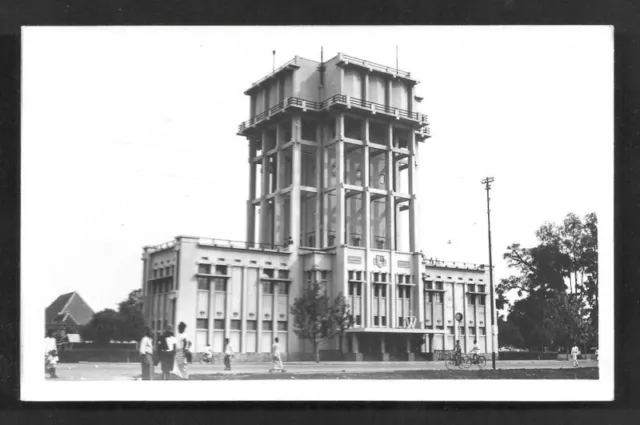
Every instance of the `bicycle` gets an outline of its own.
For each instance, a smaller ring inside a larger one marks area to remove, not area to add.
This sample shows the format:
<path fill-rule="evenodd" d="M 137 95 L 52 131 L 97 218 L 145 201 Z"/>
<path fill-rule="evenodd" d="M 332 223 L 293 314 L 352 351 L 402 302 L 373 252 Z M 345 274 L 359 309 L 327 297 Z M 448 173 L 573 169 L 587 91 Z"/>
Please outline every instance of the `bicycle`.
<path fill-rule="evenodd" d="M 446 367 L 448 370 L 452 370 L 457 367 L 457 368 L 461 368 L 464 367 L 464 358 L 463 356 L 459 356 L 459 357 L 454 353 L 448 356 L 445 362 Z"/>
<path fill-rule="evenodd" d="M 464 355 L 463 358 L 463 367 L 468 368 L 469 368 L 473 365 L 477 365 L 479 369 L 483 369 L 486 365 L 486 359 L 484 356 L 476 355 L 472 355 L 474 354 L 470 355 Z"/>

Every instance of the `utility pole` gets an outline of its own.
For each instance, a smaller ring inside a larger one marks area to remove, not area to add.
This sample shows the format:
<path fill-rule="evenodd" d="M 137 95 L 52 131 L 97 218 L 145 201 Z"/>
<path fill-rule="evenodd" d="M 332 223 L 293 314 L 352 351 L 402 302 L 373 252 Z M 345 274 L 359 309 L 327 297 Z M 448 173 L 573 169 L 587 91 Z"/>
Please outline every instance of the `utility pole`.
<path fill-rule="evenodd" d="M 487 193 L 487 205 L 488 227 L 489 258 L 490 289 L 491 313 L 491 335 L 492 357 L 492 367 L 495 371 L 496 367 L 495 326 L 496 326 L 494 317 L 495 315 L 495 307 L 494 290 L 493 277 L 492 254 L 491 233 L 490 210 L 490 198 L 489 193 L 491 186 L 490 184 L 495 181 L 493 177 L 487 177 L 480 182 L 485 185 L 485 189 Z"/>

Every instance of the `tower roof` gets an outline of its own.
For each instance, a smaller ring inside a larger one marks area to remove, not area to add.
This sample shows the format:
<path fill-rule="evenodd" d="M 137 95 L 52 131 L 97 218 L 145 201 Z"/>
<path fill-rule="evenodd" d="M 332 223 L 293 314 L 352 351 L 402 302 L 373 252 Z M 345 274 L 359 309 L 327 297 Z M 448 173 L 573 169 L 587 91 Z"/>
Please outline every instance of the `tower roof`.
<path fill-rule="evenodd" d="M 72 320 L 77 325 L 83 325 L 88 323 L 91 319 L 94 313 L 94 312 L 79 294 L 75 291 L 61 295 L 46 308 L 45 313 L 45 320 L 47 324 L 57 322 L 61 322 L 68 318 Z"/>

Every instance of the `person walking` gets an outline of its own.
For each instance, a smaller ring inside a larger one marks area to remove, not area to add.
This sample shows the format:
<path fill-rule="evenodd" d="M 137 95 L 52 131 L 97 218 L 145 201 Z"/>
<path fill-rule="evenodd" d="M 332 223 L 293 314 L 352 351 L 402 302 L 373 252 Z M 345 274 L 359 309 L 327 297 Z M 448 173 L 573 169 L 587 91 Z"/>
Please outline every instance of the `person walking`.
<path fill-rule="evenodd" d="M 182 378 L 183 379 L 189 379 L 187 367 L 187 362 L 191 360 L 191 351 L 190 353 L 191 342 L 188 338 L 185 332 L 186 328 L 186 324 L 183 321 L 178 326 L 178 334 L 176 338 L 177 342 L 177 347 L 175 361 L 175 367 L 173 373 Z"/>
<path fill-rule="evenodd" d="M 279 340 L 276 336 L 274 344 L 272 346 L 272 367 L 270 370 L 270 372 L 278 371 L 285 372 L 281 358 L 281 354 L 279 348 Z"/>
<path fill-rule="evenodd" d="M 154 371 L 153 346 L 152 333 L 151 329 L 147 327 L 145 329 L 143 337 L 140 342 L 139 348 L 142 373 L 141 378 L 143 380 L 153 380 Z"/>
<path fill-rule="evenodd" d="M 49 373 L 50 378 L 59 378 L 56 373 L 56 368 L 58 360 L 58 356 L 57 343 L 53 330 L 48 330 L 45 339 L 45 373 Z"/>
<path fill-rule="evenodd" d="M 578 367 L 579 366 L 578 361 L 578 357 L 580 353 L 577 343 L 574 343 L 574 345 L 571 350 L 571 353 L 572 363 L 574 367 Z"/>
<path fill-rule="evenodd" d="M 163 380 L 170 380 L 170 374 L 174 366 L 176 351 L 176 339 L 174 336 L 174 330 L 173 325 L 167 325 L 164 332 L 160 338 L 159 343 L 158 350 L 161 366 Z"/>
<path fill-rule="evenodd" d="M 233 351 L 230 342 L 229 338 L 225 338 L 225 354 L 224 358 L 225 370 L 231 371 L 231 360 L 233 357 Z"/>

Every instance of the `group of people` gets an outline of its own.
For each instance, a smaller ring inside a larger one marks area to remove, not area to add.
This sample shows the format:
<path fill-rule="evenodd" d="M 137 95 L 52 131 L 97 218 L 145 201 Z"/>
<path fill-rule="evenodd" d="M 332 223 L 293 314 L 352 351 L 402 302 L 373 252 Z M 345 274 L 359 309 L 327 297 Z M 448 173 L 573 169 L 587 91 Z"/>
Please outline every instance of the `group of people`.
<path fill-rule="evenodd" d="M 178 335 L 175 334 L 173 325 L 167 325 L 164 331 L 158 339 L 154 348 L 152 332 L 150 328 L 146 328 L 142 340 L 140 341 L 139 348 L 142 373 L 142 380 L 153 380 L 155 367 L 160 363 L 162 375 L 162 380 L 169 380 L 172 373 L 183 379 L 189 379 L 187 364 L 191 359 L 191 342 L 188 338 L 185 332 L 186 328 L 186 324 L 182 321 L 178 326 Z"/>

